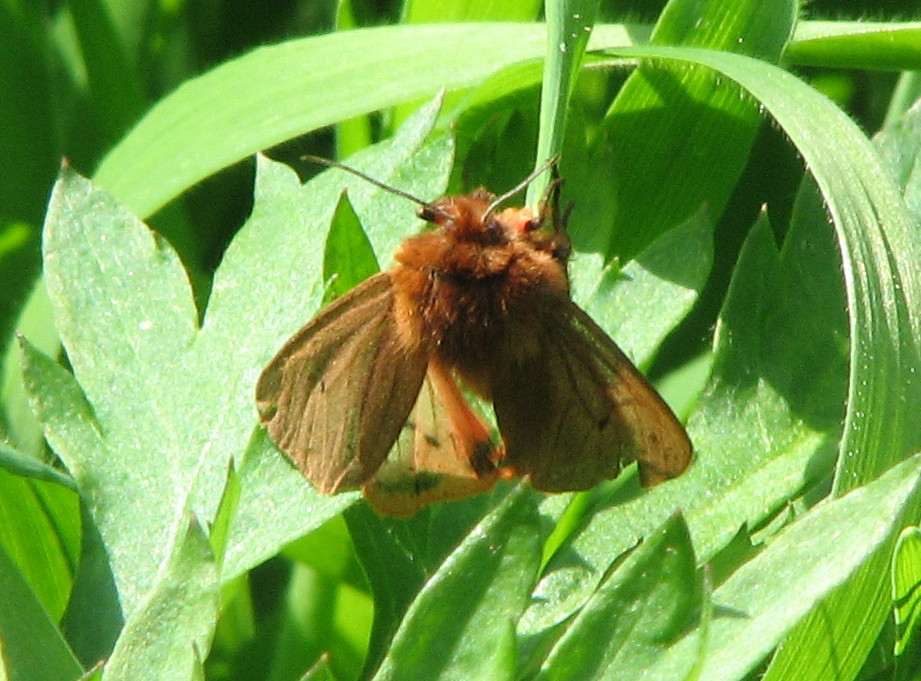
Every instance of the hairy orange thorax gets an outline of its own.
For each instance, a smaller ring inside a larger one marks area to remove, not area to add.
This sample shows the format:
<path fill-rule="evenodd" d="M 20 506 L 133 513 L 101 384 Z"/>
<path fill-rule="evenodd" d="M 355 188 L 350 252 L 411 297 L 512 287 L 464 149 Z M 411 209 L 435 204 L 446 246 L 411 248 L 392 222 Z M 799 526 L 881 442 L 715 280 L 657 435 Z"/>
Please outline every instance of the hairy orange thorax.
<path fill-rule="evenodd" d="M 421 214 L 439 228 L 406 239 L 395 255 L 398 265 L 393 271 L 395 310 L 401 334 L 408 347 L 421 347 L 461 375 L 473 390 L 489 398 L 497 367 L 536 346 L 529 332 L 537 326 L 531 322 L 542 297 L 549 295 L 568 298 L 567 258 L 569 249 L 563 231 L 544 232 L 542 221 L 530 208 L 510 208 L 497 213 L 485 214 L 495 196 L 481 189 L 468 195 L 442 198 Z"/>

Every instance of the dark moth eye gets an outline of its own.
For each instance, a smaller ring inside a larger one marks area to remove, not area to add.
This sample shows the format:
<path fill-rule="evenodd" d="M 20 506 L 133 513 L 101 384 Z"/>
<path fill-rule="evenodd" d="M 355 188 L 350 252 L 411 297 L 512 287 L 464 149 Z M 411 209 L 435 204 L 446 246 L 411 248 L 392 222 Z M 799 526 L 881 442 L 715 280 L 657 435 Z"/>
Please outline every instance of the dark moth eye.
<path fill-rule="evenodd" d="M 540 216 L 529 219 L 525 224 L 524 229 L 525 232 L 531 232 L 540 229 L 543 225 L 543 220 Z"/>
<path fill-rule="evenodd" d="M 424 204 L 418 211 L 418 216 L 426 222 L 435 223 L 439 220 L 437 219 L 443 215 L 430 204 Z"/>

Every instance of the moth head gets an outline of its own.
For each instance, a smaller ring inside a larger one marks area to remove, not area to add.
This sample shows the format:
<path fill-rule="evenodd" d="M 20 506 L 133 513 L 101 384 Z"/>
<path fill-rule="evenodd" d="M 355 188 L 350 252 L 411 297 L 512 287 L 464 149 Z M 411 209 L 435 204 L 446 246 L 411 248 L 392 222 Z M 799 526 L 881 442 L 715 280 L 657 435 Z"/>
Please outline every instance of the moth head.
<path fill-rule="evenodd" d="M 422 207 L 418 213 L 421 218 L 441 228 L 450 237 L 458 241 L 466 241 L 489 245 L 504 243 L 509 239 L 509 230 L 507 222 L 489 210 L 496 197 L 484 188 L 479 188 L 466 195 L 444 197 Z"/>

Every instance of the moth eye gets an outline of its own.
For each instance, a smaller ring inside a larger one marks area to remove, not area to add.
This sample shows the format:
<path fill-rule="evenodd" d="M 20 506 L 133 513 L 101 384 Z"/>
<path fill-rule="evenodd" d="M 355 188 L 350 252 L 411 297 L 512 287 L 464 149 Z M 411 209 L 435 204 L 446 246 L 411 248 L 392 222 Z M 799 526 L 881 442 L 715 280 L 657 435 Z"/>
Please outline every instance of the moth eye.
<path fill-rule="evenodd" d="M 539 229 L 543 226 L 543 222 L 542 218 L 538 217 L 533 217 L 526 222 L 523 229 L 524 232 L 531 232 Z"/>
<path fill-rule="evenodd" d="M 431 205 L 424 205 L 417 213 L 420 219 L 430 223 L 437 223 L 438 217 L 443 217 L 441 213 L 437 212 Z"/>

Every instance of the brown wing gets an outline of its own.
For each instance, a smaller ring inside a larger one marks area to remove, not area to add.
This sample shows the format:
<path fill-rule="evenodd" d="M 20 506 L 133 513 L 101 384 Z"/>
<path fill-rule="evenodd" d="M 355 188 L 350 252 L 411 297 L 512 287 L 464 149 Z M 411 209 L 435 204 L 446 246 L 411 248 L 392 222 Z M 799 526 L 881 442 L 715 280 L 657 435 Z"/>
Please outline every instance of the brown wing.
<path fill-rule="evenodd" d="M 638 460 L 641 483 L 646 487 L 681 474 L 691 462 L 692 446 L 685 431 L 668 406 L 604 331 L 570 300 L 547 297 L 537 316 L 541 325 L 538 346 L 526 354 L 509 352 L 519 358 L 493 384 L 493 397 L 498 424 L 506 446 L 505 462 L 519 475 L 529 475 L 534 488 L 546 491 L 585 490 L 606 479 L 615 477 L 627 462 Z"/>
<path fill-rule="evenodd" d="M 489 436 L 488 428 L 465 401 L 449 373 L 441 367 L 430 364 L 416 403 L 402 432 L 385 462 L 363 487 L 364 496 L 381 515 L 404 517 L 414 515 L 422 508 L 433 503 L 463 498 L 488 491 L 500 476 L 491 459 L 495 453 L 495 446 Z"/>
<path fill-rule="evenodd" d="M 420 350 L 410 351 L 400 342 L 392 309 L 394 299 L 390 274 L 383 273 L 373 276 L 327 307 L 288 341 L 262 373 L 256 387 L 257 406 L 261 419 L 274 443 L 293 460 L 320 493 L 331 493 L 361 485 L 376 471 L 386 457 L 416 400 L 426 370 L 426 357 Z"/>

